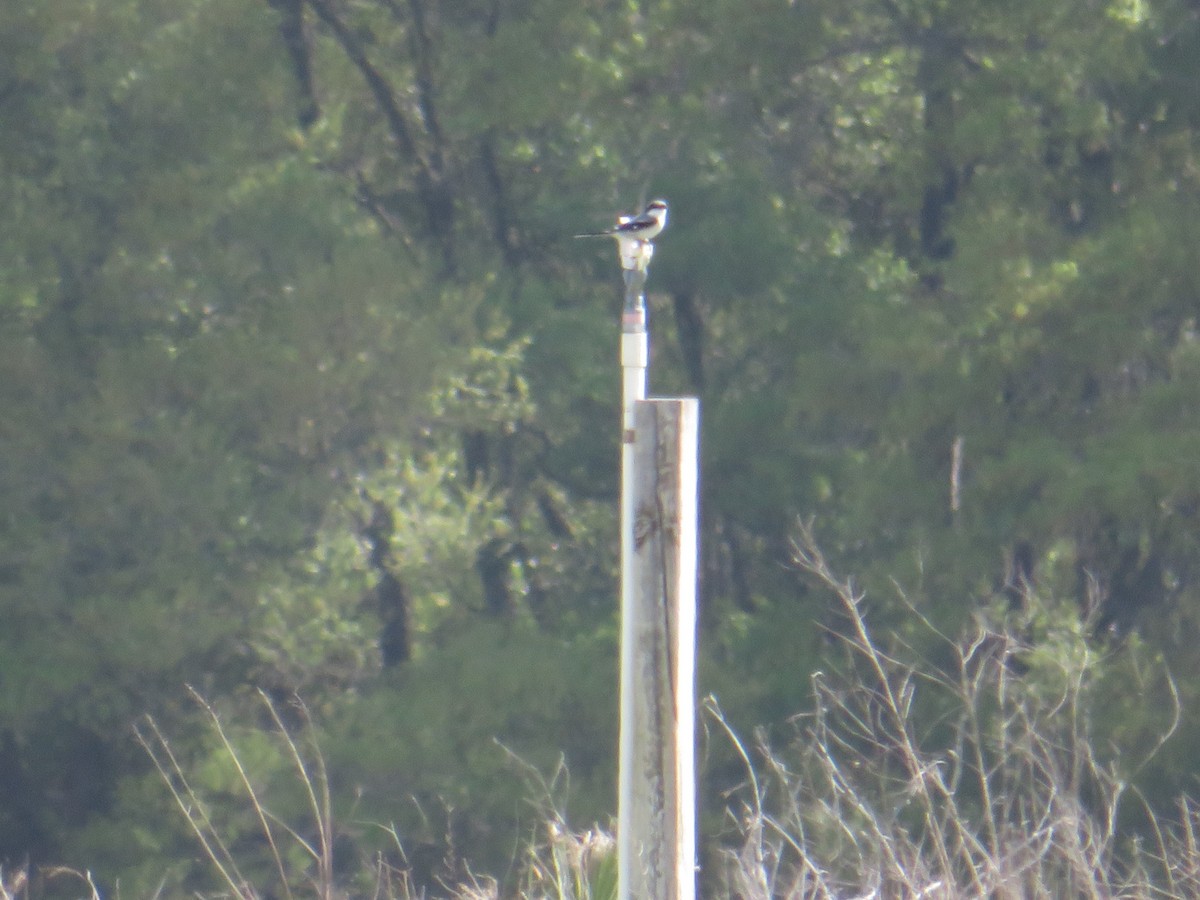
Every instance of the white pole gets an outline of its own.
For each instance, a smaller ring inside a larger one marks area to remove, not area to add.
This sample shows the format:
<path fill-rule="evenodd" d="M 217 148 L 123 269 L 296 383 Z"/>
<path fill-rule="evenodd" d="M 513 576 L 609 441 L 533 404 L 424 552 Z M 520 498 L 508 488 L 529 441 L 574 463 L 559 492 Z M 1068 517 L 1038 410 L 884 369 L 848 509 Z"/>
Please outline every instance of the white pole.
<path fill-rule="evenodd" d="M 638 855 L 631 816 L 634 803 L 634 776 L 636 744 L 635 697 L 631 695 L 635 669 L 636 613 L 633 556 L 634 506 L 634 405 L 645 397 L 648 359 L 648 339 L 644 301 L 641 292 L 644 274 L 626 270 L 627 294 L 622 320 L 620 355 L 623 378 L 620 522 L 621 602 L 619 762 L 617 855 L 618 861 L 618 899 L 628 900 L 634 861 Z M 629 278 L 635 274 L 643 274 L 640 280 Z"/>
<path fill-rule="evenodd" d="M 696 399 L 645 401 L 648 341 L 643 290 L 653 245 L 639 240 L 618 240 L 626 290 L 621 333 L 622 398 L 620 723 L 618 810 L 618 900 L 695 900 L 695 816 L 694 730 L 698 445 L 699 403 Z"/>

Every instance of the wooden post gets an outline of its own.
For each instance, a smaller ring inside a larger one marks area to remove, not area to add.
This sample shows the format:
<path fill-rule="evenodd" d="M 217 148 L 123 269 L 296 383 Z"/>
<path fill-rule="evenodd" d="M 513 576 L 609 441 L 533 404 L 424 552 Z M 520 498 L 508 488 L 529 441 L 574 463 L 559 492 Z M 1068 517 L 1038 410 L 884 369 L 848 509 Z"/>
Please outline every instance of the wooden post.
<path fill-rule="evenodd" d="M 623 598 L 622 653 L 622 786 L 619 815 L 619 900 L 695 900 L 696 825 L 694 749 L 698 446 L 699 401 L 694 398 L 639 400 L 633 404 L 632 535 L 621 536 L 631 547 L 629 582 L 631 595 Z"/>

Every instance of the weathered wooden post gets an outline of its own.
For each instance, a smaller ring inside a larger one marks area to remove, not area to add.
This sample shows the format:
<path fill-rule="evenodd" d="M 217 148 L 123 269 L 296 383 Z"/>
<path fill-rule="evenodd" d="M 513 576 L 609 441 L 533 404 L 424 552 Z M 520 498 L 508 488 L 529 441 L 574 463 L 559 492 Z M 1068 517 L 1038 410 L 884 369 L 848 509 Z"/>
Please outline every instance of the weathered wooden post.
<path fill-rule="evenodd" d="M 623 376 L 621 531 L 621 636 L 618 837 L 618 900 L 693 900 L 695 893 L 695 793 L 694 746 L 698 443 L 699 402 L 693 398 L 645 401 L 648 348 L 644 287 L 653 247 L 648 241 L 617 239 L 626 288 L 622 318 L 621 361 Z"/>
<path fill-rule="evenodd" d="M 631 707 L 627 714 L 632 733 L 629 761 L 622 760 L 621 779 L 628 782 L 627 806 L 620 808 L 618 852 L 628 861 L 626 887 L 618 891 L 622 900 L 653 898 L 692 900 L 695 895 L 696 868 L 694 742 L 698 448 L 699 401 L 693 398 L 640 400 L 634 405 L 634 460 L 633 509 L 632 596 L 622 612 L 627 618 L 622 634 L 631 641 L 629 681 L 622 683 L 622 705 Z"/>

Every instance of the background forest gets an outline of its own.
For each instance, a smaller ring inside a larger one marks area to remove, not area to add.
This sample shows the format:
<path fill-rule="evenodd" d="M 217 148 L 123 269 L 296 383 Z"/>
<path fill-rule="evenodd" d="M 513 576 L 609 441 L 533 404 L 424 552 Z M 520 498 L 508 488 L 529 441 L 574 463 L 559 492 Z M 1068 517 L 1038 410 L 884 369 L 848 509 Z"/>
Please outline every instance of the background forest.
<path fill-rule="evenodd" d="M 845 608 L 794 559 L 797 522 L 807 519 L 832 571 L 855 576 L 879 641 L 929 659 L 941 652 L 923 622 L 956 636 L 983 613 L 1011 621 L 1027 657 L 1013 672 L 1036 688 L 1039 653 L 1072 628 L 1102 679 L 1088 710 L 1098 745 L 1156 809 L 1195 787 L 1200 712 L 1200 4 L 1187 0 L 62 0 L 0 5 L 0 864 L 71 865 L 129 898 L 209 889 L 211 873 L 132 727 L 152 715 L 237 854 L 261 853 L 262 832 L 193 686 L 225 723 L 249 772 L 282 818 L 303 806 L 258 691 L 286 713 L 296 693 L 307 702 L 329 772 L 339 860 L 351 871 L 399 834 L 418 882 L 431 885 L 455 858 L 500 878 L 540 822 L 528 772 L 570 771 L 549 788 L 575 824 L 608 823 L 614 804 L 619 275 L 612 246 L 571 240 L 652 195 L 669 198 L 673 216 L 650 271 L 651 392 L 699 395 L 703 407 L 701 692 L 716 694 L 732 728 L 787 740 L 789 716 L 812 705 L 812 673 L 836 667 Z M 705 834 L 720 842 L 722 799 L 743 774 L 715 747 L 705 753 Z M 1178 701 L 1180 727 L 1145 763 Z M 942 712 L 916 706 L 934 735 Z"/>

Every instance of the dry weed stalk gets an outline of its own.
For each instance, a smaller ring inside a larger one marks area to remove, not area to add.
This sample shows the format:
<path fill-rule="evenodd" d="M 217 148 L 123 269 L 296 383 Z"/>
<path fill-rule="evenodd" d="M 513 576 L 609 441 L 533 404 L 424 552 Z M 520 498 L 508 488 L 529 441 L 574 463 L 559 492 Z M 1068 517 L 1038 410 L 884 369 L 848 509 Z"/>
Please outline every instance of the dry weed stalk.
<path fill-rule="evenodd" d="M 261 690 L 259 695 L 287 750 L 299 781 L 305 791 L 313 824 L 318 837 L 316 846 L 268 809 L 250 777 L 216 710 L 197 691 L 189 687 L 189 693 L 206 714 L 236 772 L 257 819 L 278 879 L 272 892 L 290 900 L 294 897 L 291 878 L 278 843 L 278 832 L 285 833 L 314 861 L 316 872 L 309 880 L 316 896 L 322 900 L 337 900 L 340 896 L 335 884 L 333 864 L 333 822 L 328 777 L 307 707 L 296 697 L 293 702 L 302 720 L 302 739 L 306 745 L 306 752 L 302 752 L 295 736 L 284 722 L 272 700 Z M 137 740 L 146 751 L 221 880 L 237 900 L 256 900 L 263 895 L 242 872 L 237 860 L 215 826 L 206 803 L 194 787 L 166 737 L 152 717 L 147 716 L 134 730 Z"/>

